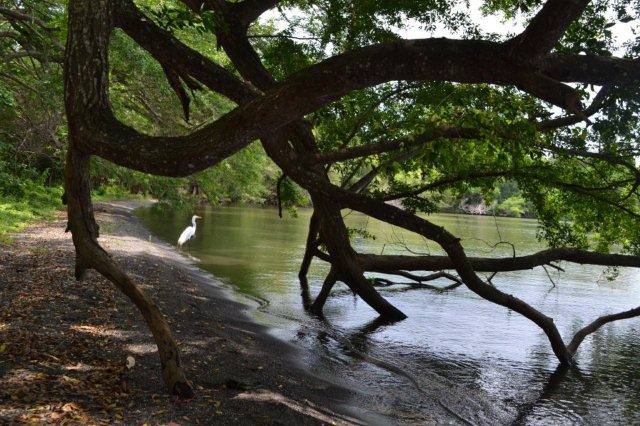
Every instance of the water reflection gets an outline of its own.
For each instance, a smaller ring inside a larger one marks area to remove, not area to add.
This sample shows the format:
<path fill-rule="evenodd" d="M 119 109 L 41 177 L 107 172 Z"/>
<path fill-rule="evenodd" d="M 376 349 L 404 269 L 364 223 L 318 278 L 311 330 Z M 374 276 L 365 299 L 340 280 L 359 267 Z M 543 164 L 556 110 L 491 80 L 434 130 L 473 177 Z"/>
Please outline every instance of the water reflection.
<path fill-rule="evenodd" d="M 204 218 L 187 250 L 201 261 L 201 266 L 245 293 L 265 301 L 265 312 L 258 319 L 269 322 L 280 336 L 312 349 L 319 357 L 307 361 L 310 369 L 337 368 L 330 363 L 338 363 L 345 380 L 366 386 L 380 413 L 390 413 L 404 422 L 430 421 L 429 410 L 443 410 L 442 405 L 419 395 L 419 388 L 434 389 L 435 383 L 466 388 L 507 414 L 505 418 L 521 423 L 640 423 L 640 322 L 636 319 L 610 324 L 584 342 L 577 354 L 577 367 L 564 371 L 556 371 L 557 363 L 544 334 L 527 319 L 489 303 L 462 287 L 446 293 L 421 290 L 398 291 L 397 287 L 382 289 L 383 294 L 410 317 L 406 320 L 390 326 L 377 321 L 375 313 L 338 283 L 325 308 L 324 319 L 311 316 L 304 311 L 297 273 L 304 251 L 309 211 L 301 211 L 298 218 L 278 218 L 274 210 L 242 208 L 207 209 L 199 213 Z M 553 317 L 562 335 L 567 337 L 598 316 L 640 305 L 639 273 L 634 269 L 623 269 L 616 281 L 606 281 L 602 268 L 563 264 L 566 273 L 549 269 L 555 288 L 542 268 L 527 271 L 499 273 L 491 281 L 502 290 L 514 294 Z M 496 242 L 507 241 L 522 255 L 544 248 L 535 238 L 536 221 L 436 214 L 430 218 L 460 236 L 470 255 L 509 256 L 514 248 Z M 348 215 L 348 226 L 365 228 L 377 238 L 355 240 L 358 251 L 388 254 L 414 252 L 440 254 L 440 249 L 418 237 L 357 214 Z M 152 232 L 172 243 L 188 221 L 192 212 L 158 214 L 149 210 L 141 213 Z M 310 296 L 316 296 L 328 271 L 327 265 L 315 261 L 308 278 Z M 469 406 L 464 416 L 474 416 L 473 409 L 488 409 L 483 402 L 456 400 L 463 397 L 441 390 L 446 399 Z M 465 417 L 476 423 L 491 422 L 487 417 Z M 433 285 L 448 285 L 448 280 L 436 280 Z"/>

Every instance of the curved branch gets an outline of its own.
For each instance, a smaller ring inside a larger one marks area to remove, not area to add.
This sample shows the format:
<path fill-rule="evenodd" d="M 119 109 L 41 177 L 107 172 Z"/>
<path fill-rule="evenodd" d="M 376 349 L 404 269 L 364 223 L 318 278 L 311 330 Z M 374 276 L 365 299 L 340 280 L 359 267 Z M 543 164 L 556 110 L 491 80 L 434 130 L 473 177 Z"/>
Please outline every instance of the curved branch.
<path fill-rule="evenodd" d="M 482 281 L 474 271 L 486 268 L 490 271 L 521 269 L 546 264 L 558 260 L 564 260 L 582 263 L 617 266 L 640 266 L 640 257 L 614 254 L 607 255 L 570 249 L 552 249 L 519 258 L 493 259 L 477 259 L 467 257 L 458 239 L 443 228 L 393 206 L 349 192 L 314 177 L 313 173 L 295 163 L 295 157 L 282 146 L 277 150 L 272 146 L 273 159 L 282 167 L 302 186 L 319 190 L 341 203 L 343 207 L 350 208 L 375 218 L 419 234 L 438 243 L 448 255 L 438 259 L 448 264 L 439 264 L 437 269 L 455 269 L 466 286 L 475 293 L 487 300 L 518 312 L 538 325 L 546 334 L 556 356 L 561 363 L 571 363 L 573 352 L 566 345 L 552 319 L 516 297 L 505 293 Z M 636 309 L 622 313 L 605 317 L 599 319 L 577 336 L 579 340 L 583 339 L 582 334 L 588 334 L 607 322 L 637 315 Z M 394 257 L 393 269 L 385 270 L 375 269 L 379 272 L 392 272 L 401 269 L 411 269 L 410 265 L 398 263 L 399 257 Z M 372 270 L 363 258 L 376 259 L 376 255 L 358 255 L 363 270 Z M 421 257 L 422 260 L 432 261 L 433 256 Z M 425 270 L 430 269 L 423 264 L 416 269 Z M 577 339 L 572 349 L 580 343 Z M 390 258 L 382 255 L 378 259 Z M 332 253 L 331 260 L 336 260 Z"/>
<path fill-rule="evenodd" d="M 385 152 L 424 145 L 435 140 L 442 139 L 474 139 L 479 137 L 480 133 L 477 129 L 451 126 L 444 126 L 430 130 L 418 136 L 403 139 L 393 140 L 343 149 L 327 153 L 321 153 L 313 155 L 310 160 L 317 163 L 327 164 Z"/>
<path fill-rule="evenodd" d="M 345 283 L 367 303 L 381 315 L 390 320 L 400 320 L 406 318 L 404 314 L 383 298 L 369 283 L 358 266 L 355 256 L 355 252 L 350 245 L 347 230 L 339 209 L 330 199 L 324 197 L 321 193 L 311 190 L 310 194 L 315 208 L 321 219 L 321 230 L 326 229 L 331 230 L 322 234 L 329 250 L 336 259 L 334 266 L 336 274 L 339 273 Z M 271 88 L 275 85 L 275 81 L 263 66 L 247 39 L 246 34 L 246 29 L 239 25 L 234 25 L 235 17 L 227 14 L 221 5 L 219 12 L 226 21 L 225 28 L 217 31 L 218 39 L 233 62 L 243 76 L 252 80 L 261 88 L 265 90 Z M 317 151 L 316 143 L 309 124 L 301 120 L 294 121 L 290 127 L 274 133 L 270 138 L 263 138 L 263 144 L 267 148 L 273 145 L 288 145 L 289 138 L 298 152 L 313 152 Z M 324 167 L 317 165 L 311 168 L 323 179 L 329 181 Z M 306 279 L 302 279 L 301 283 L 304 292 Z M 331 287 L 333 283 L 326 284 Z"/>
<path fill-rule="evenodd" d="M 324 229 L 332 229 L 324 238 L 336 273 L 374 309 L 388 318 L 403 319 L 404 314 L 379 295 L 363 275 L 364 268 L 350 244 L 339 209 L 350 208 L 419 234 L 438 243 L 445 251 L 451 264 L 467 287 L 484 299 L 516 311 L 538 325 L 547 335 L 555 354 L 562 363 L 569 363 L 572 356 L 551 319 L 528 304 L 485 283 L 474 271 L 473 258 L 468 258 L 459 240 L 443 228 L 403 210 L 332 185 L 323 167 L 309 167 L 302 162 L 306 154 L 315 152 L 313 136 L 301 118 L 353 91 L 394 80 L 421 81 L 443 81 L 513 85 L 542 100 L 577 114 L 581 113 L 578 92 L 562 82 L 622 84 L 640 81 L 639 61 L 575 55 L 551 55 L 540 59 L 539 66 L 532 67 L 530 61 L 518 59 L 504 45 L 488 41 L 435 39 L 395 41 L 361 48 L 328 59 L 301 71 L 278 84 L 260 63 L 246 36 L 247 21 L 257 18 L 259 8 L 275 4 L 272 0 L 247 0 L 243 3 L 227 3 L 223 1 L 206 1 L 227 24 L 218 28 L 216 35 L 239 72 L 263 90 L 263 94 L 244 84 L 212 62 L 207 62 L 173 38 L 147 22 L 127 0 L 112 0 L 114 4 L 128 6 L 128 12 L 109 10 L 110 0 L 83 1 L 71 0 L 69 11 L 70 28 L 65 71 L 66 99 L 70 132 L 73 137 L 72 154 L 86 158 L 93 153 L 134 169 L 172 176 L 186 175 L 210 166 L 239 150 L 257 138 L 261 138 L 267 151 L 285 173 L 310 192 Z M 109 107 L 107 53 L 113 11 L 118 23 L 142 44 L 162 64 L 186 82 L 197 80 L 237 101 L 240 106 L 220 119 L 187 136 L 166 138 L 143 135 L 118 121 Z M 104 254 L 90 243 L 97 235 L 92 216 L 81 210 L 90 209 L 87 174 L 82 180 L 85 197 L 69 208 L 70 224 L 74 235 L 86 235 L 75 243 L 79 250 L 78 273 L 88 267 L 95 267 L 118 283 L 126 293 L 135 291 L 127 280 L 111 270 Z M 158 343 L 164 367 L 166 357 L 174 374 L 181 371 L 171 334 L 159 333 L 155 340 L 169 340 Z M 550 17 L 551 31 L 543 45 L 563 31 L 548 11 L 557 7 L 558 0 L 550 0 L 541 13 L 543 21 Z M 171 380 L 182 383 L 183 376 L 173 374 Z M 162 329 L 155 321 L 149 321 L 151 329 Z M 529 43 L 526 33 L 520 40 L 522 46 Z M 187 3 L 202 6 L 201 0 L 188 0 Z M 180 52 L 190 55 L 185 62 L 180 57 Z M 69 176 L 73 176 L 74 166 L 69 165 Z M 153 36 L 158 35 L 160 42 L 154 43 Z M 132 292 L 134 301 L 141 299 Z"/>
<path fill-rule="evenodd" d="M 268 92 L 265 96 L 235 110 L 217 122 L 207 126 L 189 138 L 158 139 L 140 135 L 107 116 L 112 125 L 102 130 L 103 135 L 113 132 L 123 139 L 133 150 L 147 156 L 139 161 L 130 161 L 122 151 L 108 159 L 135 169 L 173 176 L 190 174 L 212 165 L 245 146 L 254 139 L 288 124 L 352 91 L 392 80 L 417 80 L 454 81 L 471 83 L 484 82 L 496 84 L 513 84 L 545 100 L 573 111 L 578 108 L 576 92 L 555 80 L 539 74 L 532 74 L 509 58 L 500 44 L 485 41 L 467 40 L 428 39 L 424 40 L 405 40 L 365 47 L 326 60 L 294 75 Z M 589 57 L 591 72 L 580 70 L 576 78 L 591 82 L 606 74 L 608 80 L 622 78 L 631 81 L 639 79 L 640 71 L 633 60 L 607 59 Z M 545 58 L 544 68 L 571 80 L 575 75 L 574 65 L 567 62 L 565 57 Z M 245 67 L 255 74 L 255 80 L 273 85 L 272 77 L 268 78 L 252 64 L 246 62 Z M 112 149 L 99 150 L 87 143 L 84 148 L 101 156 Z M 168 151 L 172 154 L 170 164 L 163 164 L 167 157 L 158 153 Z M 166 46 L 166 55 L 177 53 L 172 43 Z M 246 58 L 238 54 L 240 66 Z M 199 66 L 201 74 L 206 74 L 205 67 Z M 118 145 L 112 138 L 108 143 Z"/>
<path fill-rule="evenodd" d="M 187 46 L 176 38 L 172 34 L 156 25 L 152 20 L 139 11 L 131 0 L 113 0 L 115 10 L 113 22 L 165 67 L 172 69 L 180 75 L 187 75 L 199 81 L 210 89 L 217 92 L 239 104 L 245 104 L 260 94 L 257 90 L 239 79 L 230 72 L 210 59 Z"/>
<path fill-rule="evenodd" d="M 574 336 L 568 346 L 568 350 L 573 353 L 575 353 L 582 342 L 588 335 L 593 333 L 606 324 L 615 321 L 640 316 L 640 306 L 635 308 L 619 313 L 602 316 L 592 322 L 578 331 Z"/>
<path fill-rule="evenodd" d="M 193 389 L 185 377 L 177 344 L 164 317 L 151 298 L 124 273 L 97 242 L 98 231 L 93 214 L 90 195 L 89 156 L 83 154 L 71 145 L 68 151 L 67 157 L 65 190 L 68 208 L 68 227 L 71 231 L 76 252 L 76 279 L 81 280 L 87 269 L 92 268 L 96 270 L 108 279 L 135 304 L 151 331 L 158 348 L 163 379 L 170 393 L 187 398 L 193 396 Z M 71 139 L 76 136 L 72 132 Z"/>
<path fill-rule="evenodd" d="M 94 37 L 101 38 L 108 38 L 108 31 L 100 31 L 109 26 L 108 0 L 98 0 L 93 2 L 83 1 L 70 1 L 69 8 L 68 64 L 73 70 L 65 72 L 66 107 L 69 124 L 69 144 L 65 174 L 65 198 L 67 203 L 68 219 L 67 229 L 71 231 L 76 252 L 76 262 L 75 273 L 76 279 L 81 279 L 87 269 L 93 268 L 106 277 L 136 305 L 152 333 L 158 348 L 164 382 L 171 393 L 183 397 L 193 397 L 193 389 L 185 377 L 180 358 L 178 346 L 171 334 L 168 324 L 160 311 L 150 298 L 121 270 L 98 243 L 98 227 L 95 221 L 91 201 L 90 156 L 78 148 L 78 143 L 84 139 L 85 133 L 77 119 L 85 105 L 92 104 L 87 97 L 92 92 L 85 92 L 76 85 L 78 77 L 80 84 L 93 80 L 95 85 L 101 85 L 100 74 L 83 75 L 72 68 L 75 66 L 73 52 L 82 52 L 95 55 L 91 60 L 105 60 L 98 64 L 104 69 L 108 69 L 105 52 L 84 51 L 96 45 L 91 43 L 78 46 L 77 43 L 83 43 Z M 96 46 L 106 48 L 106 40 L 101 39 Z"/>

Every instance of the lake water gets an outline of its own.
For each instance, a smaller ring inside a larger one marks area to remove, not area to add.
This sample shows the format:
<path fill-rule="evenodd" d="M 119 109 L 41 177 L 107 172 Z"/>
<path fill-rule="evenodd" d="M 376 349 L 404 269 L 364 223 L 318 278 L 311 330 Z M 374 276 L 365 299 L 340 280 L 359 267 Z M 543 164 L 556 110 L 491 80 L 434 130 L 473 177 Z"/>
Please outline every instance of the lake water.
<path fill-rule="evenodd" d="M 376 313 L 339 283 L 325 306 L 326 321 L 321 322 L 303 311 L 297 274 L 304 249 L 310 210 L 300 210 L 297 217 L 279 218 L 275 209 L 206 207 L 198 212 L 204 219 L 198 223 L 197 235 L 184 250 L 199 260 L 199 265 L 243 293 L 262 302 L 255 319 L 271 326 L 274 333 L 318 356 L 304 361 L 317 375 L 330 368 L 347 383 L 363 389 L 368 400 L 364 407 L 373 417 L 376 413 L 394 417 L 399 423 L 419 423 L 433 421 L 430 410 L 460 411 L 460 417 L 450 416 L 451 422 L 549 424 L 640 424 L 640 320 L 634 319 L 609 324 L 583 342 L 577 354 L 578 368 L 556 372 L 557 362 L 541 329 L 519 315 L 481 299 L 463 287 L 445 293 L 396 287 L 381 290 L 383 296 L 409 316 L 406 320 L 392 325 L 376 326 Z M 634 269 L 621 269 L 617 278 L 610 282 L 603 268 L 562 263 L 566 272 L 538 269 L 498 274 L 492 281 L 499 289 L 516 295 L 552 317 L 567 341 L 576 330 L 600 315 L 628 309 L 640 304 L 640 272 Z M 545 248 L 536 238 L 537 223 L 533 220 L 455 215 L 433 215 L 429 218 L 460 237 L 469 255 L 510 256 L 513 248 L 505 243 L 492 248 L 499 240 L 513 243 L 519 256 Z M 367 230 L 375 239 L 358 238 L 353 242 L 358 251 L 391 254 L 427 253 L 441 254 L 437 247 L 414 235 L 353 212 L 345 216 L 348 226 Z M 149 229 L 157 236 L 173 244 L 193 212 L 157 212 L 151 209 L 139 212 Z M 329 268 L 316 259 L 308 277 L 312 293 L 316 295 Z M 476 413 L 492 408 L 501 416 L 488 418 Z M 463 397 L 455 389 L 463 389 L 476 398 Z"/>

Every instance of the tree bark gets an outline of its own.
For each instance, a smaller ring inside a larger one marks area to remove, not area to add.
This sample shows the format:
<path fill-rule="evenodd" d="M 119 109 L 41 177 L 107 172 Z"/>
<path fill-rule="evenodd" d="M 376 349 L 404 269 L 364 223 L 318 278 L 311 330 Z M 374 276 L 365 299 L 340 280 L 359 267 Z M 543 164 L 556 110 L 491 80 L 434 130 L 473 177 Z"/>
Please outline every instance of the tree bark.
<path fill-rule="evenodd" d="M 90 177 L 89 173 L 90 157 L 72 146 L 68 149 L 66 171 L 66 189 L 69 224 L 76 252 L 76 278 L 81 279 L 87 268 L 93 268 L 110 280 L 134 303 L 144 318 L 156 342 L 160 356 L 162 376 L 169 391 L 173 394 L 182 397 L 193 397 L 193 391 L 184 374 L 177 345 L 162 314 L 150 297 L 139 288 L 115 263 L 97 242 L 98 233 L 91 202 L 90 191 Z"/>
<path fill-rule="evenodd" d="M 300 280 L 305 280 L 318 243 L 318 236 L 320 225 L 320 219 L 315 209 L 311 216 L 308 231 L 306 242 L 305 251 L 298 275 Z"/>
<path fill-rule="evenodd" d="M 290 177 L 317 197 L 325 197 L 345 208 L 350 208 L 375 218 L 411 231 L 437 243 L 444 249 L 461 279 L 470 290 L 487 300 L 518 312 L 538 325 L 546 334 L 554 352 L 561 363 L 570 363 L 572 357 L 552 319 L 516 297 L 505 293 L 484 282 L 475 272 L 459 240 L 445 229 L 417 216 L 396 207 L 350 192 L 331 184 L 311 170 L 300 165 L 291 149 L 281 144 L 277 149 L 272 147 L 268 152 Z M 327 244 L 334 267 L 339 262 L 338 268 L 341 278 L 346 273 L 363 272 L 361 265 L 349 263 L 350 254 L 344 250 L 344 245 L 328 239 Z M 335 221 L 329 223 L 331 229 L 339 229 L 339 225 Z M 325 210 L 322 217 L 332 219 Z M 377 301 L 371 300 L 366 302 L 373 306 Z M 394 315 L 389 311 L 389 318 Z M 386 309 L 381 304 L 380 309 Z M 376 293 L 384 302 L 388 303 Z"/>
<path fill-rule="evenodd" d="M 319 314 L 321 313 L 331 291 L 335 284 L 337 279 L 337 275 L 335 269 L 332 267 L 326 277 L 322 287 L 319 293 L 310 308 L 311 311 Z"/>
<path fill-rule="evenodd" d="M 349 287 L 384 318 L 394 321 L 406 318 L 406 316 L 382 297 L 365 277 L 356 260 L 356 254 L 350 244 L 347 230 L 338 207 L 320 193 L 310 190 L 315 212 L 319 217 L 323 240 L 336 260 L 333 266 Z M 217 32 L 218 39 L 227 53 L 244 77 L 250 80 L 261 89 L 267 91 L 276 87 L 275 92 L 280 93 L 283 86 L 276 86 L 276 81 L 263 66 L 248 40 L 246 34 L 247 25 L 237 21 L 236 16 L 228 13 L 227 5 L 222 4 L 213 4 L 214 10 L 226 20 L 226 26 L 220 28 Z M 277 151 L 291 140 L 296 151 L 302 155 L 317 153 L 317 145 L 309 124 L 302 120 L 295 120 L 283 130 L 261 139 L 267 152 L 273 149 Z M 311 167 L 319 178 L 329 182 L 325 169 L 319 163 Z M 303 303 L 306 303 L 308 292 L 305 273 L 305 279 L 301 280 Z M 308 268 L 303 259 L 303 268 Z M 312 258 L 307 258 L 307 264 Z M 310 231 L 309 238 L 313 235 Z"/>
<path fill-rule="evenodd" d="M 586 264 L 604 266 L 640 267 L 640 257 L 629 255 L 600 253 L 568 248 L 554 248 L 544 250 L 528 255 L 498 258 L 480 257 L 467 257 L 475 271 L 484 272 L 501 272 L 525 270 L 545 265 L 558 261 L 565 261 L 580 264 Z M 358 259 L 363 269 L 374 272 L 388 273 L 399 270 L 434 271 L 454 269 L 455 265 L 450 257 L 437 255 L 423 256 L 359 254 Z"/>
<path fill-rule="evenodd" d="M 180 397 L 193 397 L 193 390 L 184 374 L 177 345 L 163 316 L 155 304 L 115 263 L 97 242 L 98 228 L 94 218 L 91 200 L 90 165 L 90 155 L 79 148 L 91 130 L 86 126 L 103 117 L 99 113 L 97 117 L 91 115 L 108 106 L 108 99 L 102 89 L 108 84 L 108 68 L 106 51 L 111 22 L 110 0 L 76 0 L 69 3 L 69 35 L 67 41 L 65 72 L 65 101 L 69 127 L 69 144 L 66 167 L 66 195 L 68 218 L 68 228 L 72 233 L 76 254 L 76 278 L 81 279 L 88 268 L 93 268 L 107 278 L 134 303 L 144 318 L 156 342 L 160 356 L 162 376 L 169 392 Z M 82 67 L 90 62 L 91 68 Z M 92 73 L 93 68 L 99 72 Z"/>

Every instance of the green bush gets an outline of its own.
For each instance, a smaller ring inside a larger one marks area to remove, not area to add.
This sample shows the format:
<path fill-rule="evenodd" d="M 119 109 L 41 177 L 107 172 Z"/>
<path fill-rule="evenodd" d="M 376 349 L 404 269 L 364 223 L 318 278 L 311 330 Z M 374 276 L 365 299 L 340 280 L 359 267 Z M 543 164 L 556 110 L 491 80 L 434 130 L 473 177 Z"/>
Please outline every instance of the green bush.
<path fill-rule="evenodd" d="M 521 217 L 525 214 L 526 210 L 526 200 L 520 195 L 513 195 L 495 206 L 495 212 L 500 215 L 503 215 L 513 217 Z"/>

